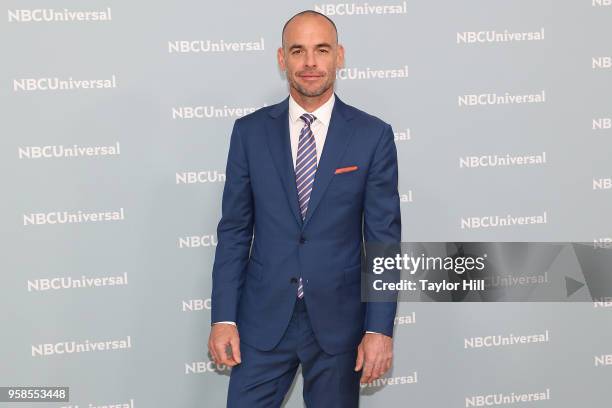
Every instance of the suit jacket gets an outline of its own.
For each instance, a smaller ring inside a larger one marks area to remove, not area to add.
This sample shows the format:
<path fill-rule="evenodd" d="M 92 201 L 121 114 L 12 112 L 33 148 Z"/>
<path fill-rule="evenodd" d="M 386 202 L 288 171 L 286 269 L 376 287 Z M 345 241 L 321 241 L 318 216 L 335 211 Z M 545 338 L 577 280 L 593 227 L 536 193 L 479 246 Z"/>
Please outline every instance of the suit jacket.
<path fill-rule="evenodd" d="M 288 97 L 278 104 L 262 108 L 235 121 L 230 141 L 222 203 L 222 216 L 217 228 L 217 243 L 212 275 L 212 299 L 211 322 L 236 321 L 241 341 L 261 350 L 272 350 L 280 340 L 291 318 L 297 292 L 297 277 L 303 276 L 304 298 L 316 339 L 325 353 L 336 354 L 356 348 L 366 330 L 392 336 L 397 302 L 361 302 L 361 266 L 364 242 L 397 243 L 401 242 L 401 218 L 399 201 L 397 155 L 391 126 L 379 119 L 342 102 L 336 95 L 328 131 L 316 174 L 305 219 L 300 217 L 290 143 L 288 116 Z M 357 170 L 336 174 L 334 169 L 357 165 Z"/>

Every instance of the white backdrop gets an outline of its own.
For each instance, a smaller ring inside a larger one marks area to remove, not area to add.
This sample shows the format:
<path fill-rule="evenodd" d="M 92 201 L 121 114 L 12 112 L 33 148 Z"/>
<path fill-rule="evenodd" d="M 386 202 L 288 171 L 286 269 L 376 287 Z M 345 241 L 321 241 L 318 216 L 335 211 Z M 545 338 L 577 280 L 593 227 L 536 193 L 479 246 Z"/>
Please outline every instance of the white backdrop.
<path fill-rule="evenodd" d="M 157 2 L 108 0 L 43 2 L 6 0 L 6 17 L 0 21 L 1 67 L 2 221 L 0 385 L 70 385 L 72 402 L 47 406 L 224 407 L 230 369 L 212 364 L 206 351 L 210 320 L 211 275 L 230 132 L 235 118 L 284 99 L 288 87 L 274 59 L 284 21 L 303 8 L 320 10 L 335 20 L 347 53 L 346 68 L 339 71 L 336 92 L 346 102 L 383 119 L 395 128 L 399 162 L 404 241 L 587 241 L 609 245 L 612 241 L 612 103 L 612 8 L 610 0 L 382 1 L 347 3 L 208 1 Z M 467 407 L 494 400 L 490 395 L 514 397 L 541 395 L 525 407 L 593 407 L 610 405 L 612 372 L 612 302 L 561 304 L 399 304 L 393 370 L 375 385 L 362 388 L 363 407 Z M 546 341 L 487 347 L 466 347 L 465 339 L 488 336 L 546 335 Z M 299 377 L 286 406 L 302 407 Z M 505 226 L 503 220 L 519 217 L 540 221 Z"/>

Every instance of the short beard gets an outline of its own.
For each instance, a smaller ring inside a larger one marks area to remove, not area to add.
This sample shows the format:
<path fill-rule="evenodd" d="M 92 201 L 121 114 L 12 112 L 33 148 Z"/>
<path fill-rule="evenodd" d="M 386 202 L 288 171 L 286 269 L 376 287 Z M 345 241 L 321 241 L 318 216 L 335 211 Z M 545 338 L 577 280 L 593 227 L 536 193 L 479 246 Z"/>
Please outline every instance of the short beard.
<path fill-rule="evenodd" d="M 334 83 L 333 79 L 324 83 L 320 88 L 313 91 L 309 91 L 304 88 L 298 83 L 292 79 L 289 79 L 290 86 L 297 90 L 300 94 L 306 97 L 317 97 L 321 95 L 327 91 L 331 87 L 333 87 Z"/>

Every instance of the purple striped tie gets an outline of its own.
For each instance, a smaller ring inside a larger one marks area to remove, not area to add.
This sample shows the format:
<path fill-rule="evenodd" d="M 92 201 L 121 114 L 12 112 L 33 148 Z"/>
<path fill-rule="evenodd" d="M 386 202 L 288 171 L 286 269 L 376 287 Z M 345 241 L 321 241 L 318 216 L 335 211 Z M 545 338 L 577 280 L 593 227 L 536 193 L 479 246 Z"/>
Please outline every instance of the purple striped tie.
<path fill-rule="evenodd" d="M 298 149 L 295 169 L 299 208 L 301 215 L 303 221 L 305 218 L 317 168 L 317 155 L 315 139 L 310 126 L 317 118 L 311 114 L 305 113 L 299 117 L 306 123 L 300 133 L 298 144 Z M 302 277 L 299 280 L 297 294 L 298 298 L 302 298 L 304 294 L 303 290 Z"/>

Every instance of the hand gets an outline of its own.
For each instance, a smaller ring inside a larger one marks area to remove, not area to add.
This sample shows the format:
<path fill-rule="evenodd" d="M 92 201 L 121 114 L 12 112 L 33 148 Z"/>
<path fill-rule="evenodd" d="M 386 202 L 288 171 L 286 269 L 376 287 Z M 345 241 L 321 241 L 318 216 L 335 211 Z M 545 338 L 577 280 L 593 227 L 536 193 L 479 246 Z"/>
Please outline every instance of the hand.
<path fill-rule="evenodd" d="M 212 325 L 208 343 L 208 349 L 215 363 L 220 364 L 224 364 L 231 367 L 241 363 L 240 346 L 239 347 L 240 341 L 238 331 L 236 326 L 222 323 Z"/>
<path fill-rule="evenodd" d="M 363 370 L 360 383 L 363 384 L 373 381 L 379 378 L 391 367 L 392 359 L 392 338 L 383 334 L 375 333 L 366 333 L 358 347 L 358 350 L 355 371 Z"/>

